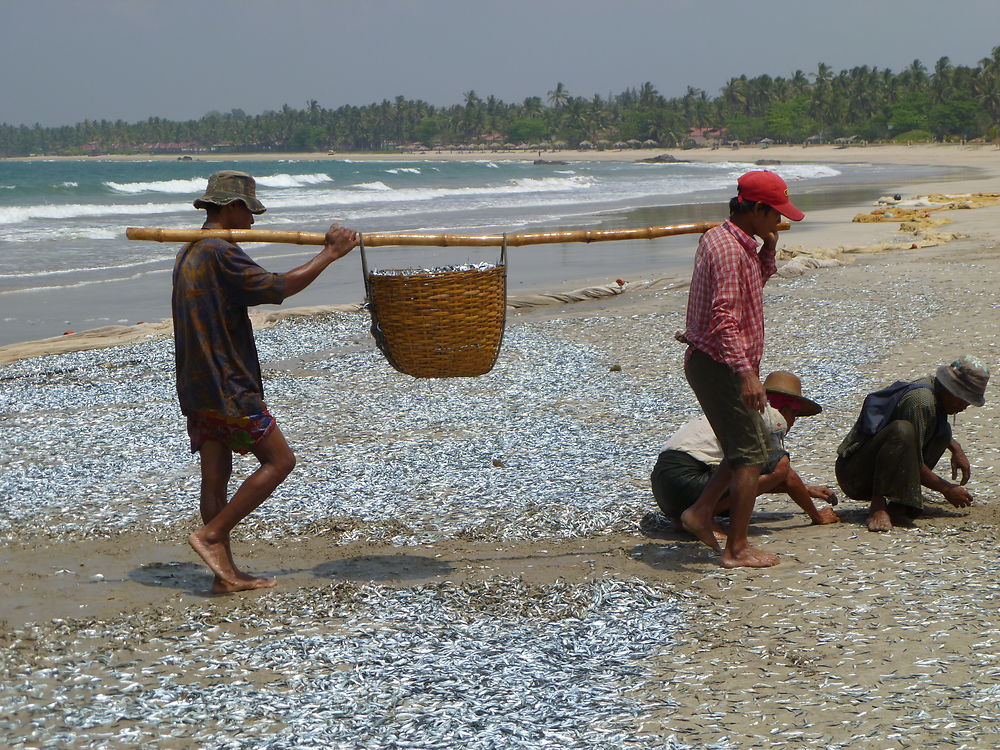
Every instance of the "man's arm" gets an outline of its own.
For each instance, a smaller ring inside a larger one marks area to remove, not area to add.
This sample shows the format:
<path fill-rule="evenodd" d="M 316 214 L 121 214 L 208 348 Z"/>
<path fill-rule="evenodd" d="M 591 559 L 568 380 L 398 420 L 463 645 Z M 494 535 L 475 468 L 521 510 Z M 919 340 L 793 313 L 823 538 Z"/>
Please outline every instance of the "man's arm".
<path fill-rule="evenodd" d="M 712 333 L 719 341 L 723 363 L 739 375 L 745 372 L 753 372 L 753 368 L 742 349 L 739 340 L 739 324 L 742 317 L 741 302 L 739 251 L 724 243 L 720 243 L 711 250 L 709 271 L 711 278 L 711 293 L 710 310 Z"/>
<path fill-rule="evenodd" d="M 298 293 L 304 289 L 316 279 L 331 263 L 349 253 L 358 243 L 358 235 L 355 231 L 340 227 L 336 224 L 332 224 L 326 234 L 324 247 L 315 257 L 285 274 L 285 284 L 284 293 L 286 298 Z"/>
<path fill-rule="evenodd" d="M 948 450 L 952 453 L 951 460 L 951 479 L 954 480 L 958 478 L 959 473 L 961 473 L 960 485 L 965 486 L 971 477 L 971 465 L 964 451 L 956 439 L 952 439 L 948 446 Z"/>
<path fill-rule="evenodd" d="M 903 396 L 893 413 L 893 417 L 909 421 L 914 427 L 917 446 L 923 446 L 937 421 L 937 408 L 933 391 L 929 388 L 919 387 L 911 390 Z M 938 475 L 928 466 L 921 464 L 919 471 L 919 479 L 922 486 L 942 494 L 949 503 L 956 507 L 965 507 L 972 504 L 973 496 L 961 485 L 950 482 Z M 953 438 L 947 447 L 953 452 L 952 459 L 953 465 L 965 458 L 965 454 Z M 953 453 L 956 446 L 959 452 L 958 457 Z"/>
<path fill-rule="evenodd" d="M 817 510 L 812 497 L 820 497 L 832 503 L 836 503 L 836 495 L 826 487 L 807 487 L 799 475 L 791 467 L 787 455 L 780 461 L 774 473 L 761 475 L 758 482 L 758 494 L 769 492 L 784 492 L 807 514 L 814 525 L 821 525 L 840 522 L 839 516 L 828 506 Z"/>
<path fill-rule="evenodd" d="M 778 236 L 776 232 L 766 234 L 762 237 L 763 243 L 758 253 L 758 260 L 760 264 L 762 282 L 766 284 L 770 277 L 774 275 L 777 269 L 775 255 L 776 257 L 776 247 Z"/>
<path fill-rule="evenodd" d="M 767 402 L 766 391 L 757 374 L 752 369 L 738 373 L 738 376 L 742 401 L 750 408 L 759 412 L 763 412 Z"/>
<path fill-rule="evenodd" d="M 936 474 L 928 467 L 922 464 L 920 468 L 920 485 L 942 494 L 949 503 L 956 507 L 966 507 L 972 504 L 974 496 L 962 485 L 949 482 Z"/>
<path fill-rule="evenodd" d="M 711 269 L 713 293 L 711 303 L 711 313 L 714 332 L 721 345 L 721 354 L 725 364 L 738 376 L 741 398 L 747 406 L 762 413 L 766 404 L 766 392 L 757 374 L 741 348 L 739 341 L 739 322 L 742 315 L 739 276 L 740 272 L 739 251 L 723 244 L 719 246 L 713 254 Z"/>

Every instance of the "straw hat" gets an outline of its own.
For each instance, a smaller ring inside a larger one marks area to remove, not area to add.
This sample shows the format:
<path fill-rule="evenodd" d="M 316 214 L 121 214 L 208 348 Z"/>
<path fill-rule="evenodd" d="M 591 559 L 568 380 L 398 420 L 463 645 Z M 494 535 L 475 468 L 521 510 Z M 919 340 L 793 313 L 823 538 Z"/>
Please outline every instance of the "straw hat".
<path fill-rule="evenodd" d="M 941 365 L 936 372 L 936 378 L 952 395 L 966 402 L 980 407 L 985 404 L 984 396 L 990 373 L 988 367 L 966 355 L 954 361 L 949 365 Z"/>
<path fill-rule="evenodd" d="M 800 379 L 791 372 L 783 371 L 776 371 L 769 374 L 765 379 L 763 384 L 766 391 L 770 393 L 774 393 L 792 397 L 798 402 L 798 416 L 813 416 L 822 412 L 822 406 L 802 395 Z"/>
<path fill-rule="evenodd" d="M 195 200 L 193 205 L 197 208 L 206 208 L 210 205 L 224 206 L 238 200 L 243 202 L 252 214 L 263 214 L 266 209 L 256 196 L 256 183 L 252 176 L 244 172 L 229 170 L 223 170 L 212 174 L 209 178 L 205 195 Z"/>

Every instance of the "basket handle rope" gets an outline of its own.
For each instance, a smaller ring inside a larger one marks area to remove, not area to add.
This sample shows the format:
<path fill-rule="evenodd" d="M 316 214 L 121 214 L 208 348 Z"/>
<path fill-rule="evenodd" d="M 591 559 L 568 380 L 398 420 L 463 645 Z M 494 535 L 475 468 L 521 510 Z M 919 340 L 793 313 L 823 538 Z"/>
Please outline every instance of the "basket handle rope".
<path fill-rule="evenodd" d="M 369 271 L 368 267 L 364 241 L 364 235 L 362 232 L 358 232 L 358 246 L 360 250 L 363 277 L 365 286 L 366 298 L 370 299 L 369 288 Z"/>

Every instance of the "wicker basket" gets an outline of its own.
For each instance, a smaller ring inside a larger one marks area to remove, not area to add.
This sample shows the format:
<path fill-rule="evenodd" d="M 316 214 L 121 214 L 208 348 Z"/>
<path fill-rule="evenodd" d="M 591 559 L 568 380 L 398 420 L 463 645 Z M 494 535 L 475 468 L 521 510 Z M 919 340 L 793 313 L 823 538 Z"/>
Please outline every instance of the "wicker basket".
<path fill-rule="evenodd" d="M 368 303 L 372 318 L 371 331 L 379 348 L 393 367 L 401 372 L 420 378 L 466 377 L 482 375 L 492 369 L 498 356 L 503 336 L 506 314 L 506 247 L 502 251 L 500 265 L 491 268 L 454 271 L 402 272 L 369 273 L 362 243 L 361 248 Z"/>

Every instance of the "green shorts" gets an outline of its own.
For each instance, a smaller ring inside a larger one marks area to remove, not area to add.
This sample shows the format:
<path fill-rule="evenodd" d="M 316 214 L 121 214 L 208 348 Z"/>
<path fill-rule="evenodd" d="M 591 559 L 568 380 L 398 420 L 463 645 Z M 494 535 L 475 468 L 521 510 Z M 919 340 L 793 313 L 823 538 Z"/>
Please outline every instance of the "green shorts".
<path fill-rule="evenodd" d="M 732 466 L 761 466 L 766 463 L 768 455 L 768 434 L 761 414 L 747 407 L 741 398 L 739 378 L 729 367 L 717 362 L 704 352 L 694 348 L 685 367 L 685 375 L 722 448 L 724 456 Z"/>

